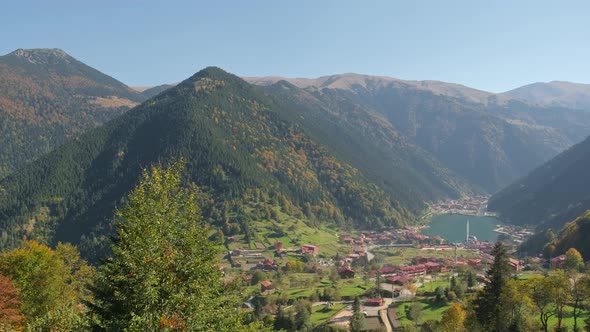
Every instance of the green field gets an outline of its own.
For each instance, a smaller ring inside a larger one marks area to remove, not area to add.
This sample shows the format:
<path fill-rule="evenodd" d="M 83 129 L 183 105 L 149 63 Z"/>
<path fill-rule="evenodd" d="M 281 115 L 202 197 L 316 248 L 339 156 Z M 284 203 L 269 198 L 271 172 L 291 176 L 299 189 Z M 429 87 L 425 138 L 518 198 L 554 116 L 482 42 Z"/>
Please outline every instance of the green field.
<path fill-rule="evenodd" d="M 328 322 L 330 318 L 331 318 L 340 311 L 347 306 L 344 304 L 335 304 L 328 308 L 324 305 L 319 305 L 312 308 L 312 313 L 310 319 L 313 326 L 319 325 Z"/>
<path fill-rule="evenodd" d="M 403 248 L 379 248 L 372 251 L 375 254 L 383 257 L 384 262 L 393 265 L 406 265 L 411 264 L 412 259 L 418 256 L 424 257 L 444 259 L 454 259 L 455 255 L 454 250 L 443 251 L 429 250 L 425 250 L 409 247 Z M 457 253 L 457 257 L 466 259 L 479 257 L 476 253 L 462 249 L 458 249 Z"/>
<path fill-rule="evenodd" d="M 439 306 L 434 305 L 426 300 L 419 301 L 422 305 L 422 314 L 420 319 L 420 323 L 430 320 L 440 320 L 444 311 L 451 307 L 451 305 Z M 413 322 L 407 318 L 405 311 L 405 306 L 408 306 L 408 308 L 412 305 L 412 301 L 398 304 L 397 312 L 401 325 L 409 324 Z"/>
<path fill-rule="evenodd" d="M 318 282 L 316 282 L 311 285 L 296 287 L 289 287 L 284 290 L 289 294 L 289 299 L 308 298 L 318 289 L 322 293 L 325 288 L 335 287 L 339 292 L 341 296 L 351 298 L 364 293 L 368 290 L 373 287 L 373 283 L 366 285 L 362 278 L 344 279 L 339 281 L 335 284 L 326 277 Z M 294 274 L 295 278 L 309 278 L 309 276 L 313 277 L 313 274 Z M 298 282 L 305 282 L 302 280 Z"/>

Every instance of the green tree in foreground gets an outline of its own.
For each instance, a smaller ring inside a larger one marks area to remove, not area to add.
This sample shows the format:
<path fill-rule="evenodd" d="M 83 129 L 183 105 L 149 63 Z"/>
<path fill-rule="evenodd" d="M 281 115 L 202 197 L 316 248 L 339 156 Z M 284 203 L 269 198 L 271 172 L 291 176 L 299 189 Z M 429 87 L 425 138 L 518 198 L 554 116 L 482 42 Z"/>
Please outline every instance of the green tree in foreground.
<path fill-rule="evenodd" d="M 365 315 L 361 312 L 361 308 L 360 299 L 356 296 L 353 303 L 353 315 L 351 319 L 350 326 L 351 331 L 354 332 L 364 331 L 367 329 L 366 324 Z"/>
<path fill-rule="evenodd" d="M 99 269 L 92 288 L 94 301 L 88 304 L 93 312 L 93 329 L 108 331 L 249 331 L 260 330 L 258 325 L 243 326 L 236 295 L 225 289 L 218 268 L 215 247 L 207 240 L 207 230 L 200 222 L 199 210 L 194 195 L 180 188 L 183 163 L 177 163 L 165 169 L 156 166 L 144 171 L 139 184 L 129 195 L 126 205 L 116 212 L 117 237 L 112 246 L 112 255 Z"/>
<path fill-rule="evenodd" d="M 510 269 L 508 263 L 508 258 L 505 248 L 501 242 L 497 242 L 494 247 L 492 253 L 494 257 L 494 261 L 487 273 L 489 281 L 485 284 L 484 288 L 475 301 L 475 313 L 479 322 L 485 330 L 501 332 L 504 324 L 501 313 L 500 298 L 502 292 L 510 276 Z"/>
<path fill-rule="evenodd" d="M 83 309 L 79 304 L 78 299 L 82 296 L 77 293 L 76 286 L 73 282 L 74 278 L 80 282 L 85 282 L 71 274 L 79 269 L 69 266 L 60 254 L 45 245 L 32 241 L 28 241 L 20 248 L 14 249 L 0 254 L 0 273 L 11 279 L 18 290 L 19 296 L 22 302 L 21 310 L 25 318 L 26 329 L 34 331 L 66 331 L 81 330 L 83 322 Z M 86 263 L 81 259 L 78 265 L 84 269 L 88 269 Z M 67 246 L 73 255 L 78 255 L 77 250 L 73 247 Z"/>

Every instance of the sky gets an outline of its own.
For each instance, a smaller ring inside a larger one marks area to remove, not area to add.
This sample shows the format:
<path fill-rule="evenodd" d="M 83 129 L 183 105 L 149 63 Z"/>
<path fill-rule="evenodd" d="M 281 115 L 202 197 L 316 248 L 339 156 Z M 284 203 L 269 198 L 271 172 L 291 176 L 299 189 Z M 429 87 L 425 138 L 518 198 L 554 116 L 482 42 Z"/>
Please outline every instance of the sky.
<path fill-rule="evenodd" d="M 351 72 L 416 80 L 430 79 L 457 83 L 492 92 L 503 92 L 529 83 L 559 80 L 590 84 L 590 1 L 494 0 L 320 1 L 243 0 L 189 1 L 136 1 L 20 0 L 3 2 L 0 11 L 0 53 L 5 54 L 19 48 L 61 48 L 79 60 L 131 86 L 151 86 L 183 80 L 206 66 L 217 66 L 240 76 L 314 77 Z"/>

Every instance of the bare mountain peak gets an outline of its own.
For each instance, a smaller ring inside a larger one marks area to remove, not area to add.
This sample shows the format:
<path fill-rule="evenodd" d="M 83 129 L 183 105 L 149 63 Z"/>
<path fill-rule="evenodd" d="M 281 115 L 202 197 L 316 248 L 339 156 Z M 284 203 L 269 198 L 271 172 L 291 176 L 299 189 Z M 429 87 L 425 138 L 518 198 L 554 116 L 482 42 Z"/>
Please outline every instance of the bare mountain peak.
<path fill-rule="evenodd" d="M 18 49 L 7 55 L 22 59 L 34 64 L 50 64 L 58 62 L 70 62 L 73 58 L 69 55 L 63 50 L 58 48 L 40 48 L 36 49 Z"/>

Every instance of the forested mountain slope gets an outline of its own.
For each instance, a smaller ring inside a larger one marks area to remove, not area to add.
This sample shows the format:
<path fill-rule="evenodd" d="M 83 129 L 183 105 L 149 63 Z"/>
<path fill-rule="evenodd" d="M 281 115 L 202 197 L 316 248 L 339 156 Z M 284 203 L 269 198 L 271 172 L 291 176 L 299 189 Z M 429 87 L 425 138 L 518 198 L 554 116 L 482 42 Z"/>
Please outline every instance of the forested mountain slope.
<path fill-rule="evenodd" d="M 574 219 L 590 208 L 590 157 L 590 137 L 552 159 L 529 174 L 491 197 L 489 202 L 488 209 L 499 213 L 502 218 L 510 222 L 518 224 L 543 225 L 544 228 L 551 227 L 558 229 L 565 223 Z"/>
<path fill-rule="evenodd" d="M 553 107 L 540 107 L 455 84 L 432 81 L 406 81 L 385 77 L 350 74 L 344 74 L 312 79 L 287 79 L 333 109 L 354 107 L 377 114 L 395 130 L 417 144 L 448 168 L 491 193 L 497 191 L 572 145 L 584 139 L 590 132 L 590 112 Z M 272 84 L 281 78 L 248 78 L 251 82 L 265 86 Z"/>
<path fill-rule="evenodd" d="M 78 61 L 59 49 L 20 49 L 0 58 L 0 134 L 0 178 L 13 171 L 22 165 L 72 138 L 76 137 L 86 130 L 116 117 L 145 99 L 142 95 L 116 80 Z"/>
<path fill-rule="evenodd" d="M 186 182 L 198 185 L 203 192 L 201 196 L 206 220 L 220 227 L 228 234 L 239 232 L 248 234 L 250 220 L 266 220 L 273 224 L 273 210 L 279 206 L 284 213 L 305 218 L 309 224 L 330 223 L 343 226 L 372 227 L 383 225 L 402 225 L 411 220 L 425 207 L 424 202 L 449 197 L 456 197 L 469 189 L 449 171 L 437 167 L 435 162 L 410 148 L 405 149 L 405 142 L 387 125 L 378 128 L 381 142 L 390 141 L 392 151 L 385 154 L 367 152 L 376 147 L 369 138 L 373 133 L 364 132 L 363 122 L 378 122 L 372 119 L 342 124 L 335 121 L 326 110 L 313 111 L 296 104 L 290 105 L 279 103 L 250 84 L 217 68 L 207 68 L 173 88 L 167 90 L 107 124 L 84 134 L 1 181 L 0 206 L 0 227 L 4 246 L 10 246 L 24 235 L 47 242 L 64 241 L 78 243 L 86 257 L 99 253 L 112 228 L 111 220 L 115 207 L 137 181 L 141 168 L 156 163 L 166 163 L 181 158 L 186 160 Z M 304 118 L 315 113 L 319 123 L 333 126 L 330 133 L 336 135 L 345 134 L 341 140 L 335 136 L 327 140 L 322 128 L 312 126 Z M 345 148 L 337 144 L 355 142 L 358 137 L 359 142 Z M 399 160 L 398 164 L 388 165 L 395 157 Z M 444 178 L 435 180 L 436 174 L 443 174 Z M 380 144 L 379 148 L 384 152 L 388 148 Z M 411 179 L 420 180 L 415 187 Z M 365 151 L 366 155 L 354 155 Z"/>

